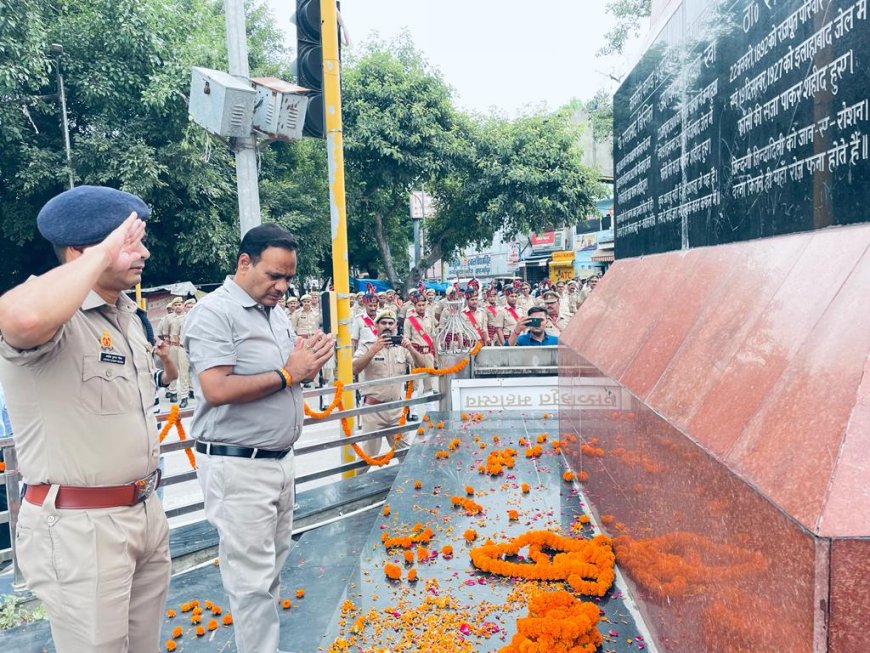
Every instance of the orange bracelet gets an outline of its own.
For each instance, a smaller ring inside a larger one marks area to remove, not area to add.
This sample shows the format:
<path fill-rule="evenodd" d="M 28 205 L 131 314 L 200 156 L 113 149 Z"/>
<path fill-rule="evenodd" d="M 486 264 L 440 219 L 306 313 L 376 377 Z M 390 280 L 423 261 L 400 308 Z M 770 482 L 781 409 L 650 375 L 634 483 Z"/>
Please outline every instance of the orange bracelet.
<path fill-rule="evenodd" d="M 284 378 L 286 385 L 285 387 L 289 387 L 292 385 L 293 381 L 292 375 L 284 368 L 282 367 L 275 370 Z"/>

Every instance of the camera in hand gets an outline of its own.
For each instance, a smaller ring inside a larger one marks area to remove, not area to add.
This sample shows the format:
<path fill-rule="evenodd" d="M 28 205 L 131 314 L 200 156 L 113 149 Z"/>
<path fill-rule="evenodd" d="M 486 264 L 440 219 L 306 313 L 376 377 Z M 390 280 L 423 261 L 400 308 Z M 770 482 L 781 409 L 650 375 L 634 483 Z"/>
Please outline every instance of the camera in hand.
<path fill-rule="evenodd" d="M 401 344 L 403 340 L 403 336 L 399 335 L 390 335 L 389 339 L 391 346 L 396 346 L 401 345 Z"/>
<path fill-rule="evenodd" d="M 529 318 L 526 323 L 528 327 L 540 327 L 542 324 L 542 318 Z"/>

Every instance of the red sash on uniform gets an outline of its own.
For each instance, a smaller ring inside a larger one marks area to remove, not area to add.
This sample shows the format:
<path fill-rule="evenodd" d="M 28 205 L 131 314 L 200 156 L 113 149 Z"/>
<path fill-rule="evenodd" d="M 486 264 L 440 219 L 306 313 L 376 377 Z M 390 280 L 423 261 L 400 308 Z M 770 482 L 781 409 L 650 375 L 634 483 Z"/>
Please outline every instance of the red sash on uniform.
<path fill-rule="evenodd" d="M 478 325 L 473 313 L 466 309 L 463 312 L 465 313 L 472 325 L 478 333 L 481 340 L 485 339 L 484 338 L 482 331 Z"/>
<path fill-rule="evenodd" d="M 377 328 L 375 324 L 371 318 L 367 315 L 363 315 L 362 318 L 364 323 L 368 326 L 375 336 L 377 336 Z"/>
<path fill-rule="evenodd" d="M 414 328 L 420 335 L 427 344 L 431 351 L 434 351 L 434 345 L 432 340 L 430 336 L 424 331 L 422 326 L 416 316 L 408 316 L 408 320 Z"/>
<path fill-rule="evenodd" d="M 487 305 L 486 309 L 487 308 L 492 316 L 496 317 L 497 312 L 497 308 L 496 307 L 491 305 Z"/>
<path fill-rule="evenodd" d="M 519 322 L 521 320 L 520 319 L 516 311 L 513 307 L 507 306 L 505 308 L 511 315 L 515 321 Z"/>

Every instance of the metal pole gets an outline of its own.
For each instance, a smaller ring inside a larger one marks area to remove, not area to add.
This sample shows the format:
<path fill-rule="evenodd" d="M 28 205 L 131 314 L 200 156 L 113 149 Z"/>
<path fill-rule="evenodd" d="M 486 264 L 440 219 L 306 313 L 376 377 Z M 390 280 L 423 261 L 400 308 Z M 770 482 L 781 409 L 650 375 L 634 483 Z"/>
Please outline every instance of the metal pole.
<path fill-rule="evenodd" d="M 236 162 L 237 185 L 241 237 L 252 228 L 261 224 L 257 162 L 257 144 L 254 135 L 235 139 L 234 151 Z M 246 37 L 244 0 L 224 0 L 229 73 L 246 81 L 250 77 Z"/>
<path fill-rule="evenodd" d="M 58 91 L 62 112 L 62 122 L 65 150 L 68 169 L 68 173 L 69 189 L 74 188 L 74 176 L 71 158 L 71 146 L 69 134 L 69 127 L 64 85 L 62 76 L 60 56 L 64 50 L 59 46 L 59 51 L 56 61 L 56 66 Z"/>
<path fill-rule="evenodd" d="M 420 229 L 422 220 L 425 220 L 426 214 L 426 200 L 425 187 L 421 184 L 421 219 L 414 219 L 414 266 L 418 265 L 422 257 L 421 246 L 422 248 Z"/>
<path fill-rule="evenodd" d="M 340 68 L 336 0 L 320 0 L 322 27 L 321 31 L 322 45 L 324 113 L 329 177 L 331 234 L 332 238 L 333 277 L 337 300 L 337 379 L 346 386 L 352 384 L 352 356 L 350 335 L 349 270 L 343 148 L 343 136 L 340 82 Z M 345 391 L 342 396 L 344 408 L 349 409 L 355 407 L 354 391 Z M 349 445 L 342 448 L 342 462 L 351 462 L 356 459 Z M 354 471 L 344 472 L 343 477 L 354 476 Z"/>

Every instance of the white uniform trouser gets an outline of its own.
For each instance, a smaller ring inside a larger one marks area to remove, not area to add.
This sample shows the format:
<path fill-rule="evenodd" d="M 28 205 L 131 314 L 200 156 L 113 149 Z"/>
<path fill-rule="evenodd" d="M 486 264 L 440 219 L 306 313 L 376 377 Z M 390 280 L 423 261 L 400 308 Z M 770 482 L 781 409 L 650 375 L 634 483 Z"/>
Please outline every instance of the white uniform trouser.
<path fill-rule="evenodd" d="M 200 454 L 197 473 L 203 492 L 206 518 L 219 532 L 219 560 L 223 586 L 228 595 L 233 616 L 236 646 L 239 653 L 271 653 L 277 650 L 279 642 L 279 609 L 280 573 L 289 553 L 293 516 L 295 462 L 291 452 L 282 459 L 251 459 Z"/>
<path fill-rule="evenodd" d="M 20 567 L 28 586 L 45 606 L 55 647 L 58 653 L 153 653 L 161 648 L 160 630 L 170 577 L 169 532 L 167 519 L 157 496 L 153 495 L 145 502 L 134 506 L 100 509 L 56 509 L 54 503 L 57 491 L 53 488 L 41 507 L 22 500 L 16 537 L 16 553 Z"/>

